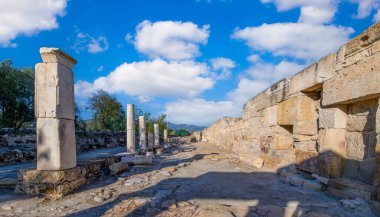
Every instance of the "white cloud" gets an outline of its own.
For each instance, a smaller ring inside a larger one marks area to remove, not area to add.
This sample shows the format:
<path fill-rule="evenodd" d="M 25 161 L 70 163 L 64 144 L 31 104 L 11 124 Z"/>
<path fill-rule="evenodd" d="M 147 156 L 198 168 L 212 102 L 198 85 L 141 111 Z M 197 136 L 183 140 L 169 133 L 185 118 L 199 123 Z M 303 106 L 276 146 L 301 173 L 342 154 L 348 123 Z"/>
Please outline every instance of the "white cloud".
<path fill-rule="evenodd" d="M 227 58 L 221 57 L 216 58 L 210 59 L 210 61 L 212 69 L 219 72 L 215 77 L 217 79 L 225 79 L 229 78 L 231 74 L 231 70 L 236 67 L 236 63 L 232 60 Z"/>
<path fill-rule="evenodd" d="M 294 74 L 303 68 L 305 66 L 291 62 L 283 61 L 276 65 L 274 65 L 260 61 L 258 61 L 245 72 L 245 76 L 241 77 L 236 88 L 228 93 L 226 100 L 218 101 L 214 101 L 197 98 L 184 100 L 179 100 L 165 104 L 165 112 L 168 113 L 171 118 L 170 122 L 179 123 L 185 123 L 206 126 L 225 116 L 237 117 L 241 115 L 244 103 L 259 93 L 267 88 L 272 84 L 283 78 Z"/>
<path fill-rule="evenodd" d="M 89 54 L 90 53 L 96 53 L 103 52 L 107 50 L 109 46 L 108 42 L 105 36 L 99 36 L 97 39 L 93 38 L 92 38 L 90 42 L 87 46 Z"/>
<path fill-rule="evenodd" d="M 98 67 L 96 71 L 100 72 L 103 71 L 104 68 L 102 64 L 101 66 Z"/>
<path fill-rule="evenodd" d="M 363 19 L 371 15 L 373 11 L 376 11 L 376 13 L 373 19 L 374 21 L 378 21 L 380 17 L 379 14 L 380 14 L 379 9 L 380 11 L 380 1 L 378 0 L 350 0 L 350 2 L 357 4 L 358 4 L 357 14 L 354 16 L 359 19 Z"/>
<path fill-rule="evenodd" d="M 199 49 L 199 44 L 206 44 L 209 36 L 209 25 L 205 25 L 201 27 L 191 22 L 169 21 L 162 21 L 156 22 L 144 21 L 136 27 L 136 34 L 134 43 L 135 47 L 138 51 L 147 55 L 152 58 L 162 58 L 176 60 L 192 59 L 200 54 Z"/>
<path fill-rule="evenodd" d="M 108 76 L 98 78 L 92 83 L 84 81 L 78 81 L 75 86 L 76 95 L 80 97 L 88 97 L 90 94 L 99 89 L 103 89 L 112 93 L 124 93 L 133 96 L 155 97 L 156 96 L 189 97 L 193 97 L 206 90 L 212 88 L 215 82 L 212 78 L 206 77 L 209 75 L 208 68 L 205 64 L 199 63 L 192 61 L 169 62 L 159 59 L 154 59 L 156 60 L 128 63 L 122 64 L 113 71 Z"/>
<path fill-rule="evenodd" d="M 256 54 L 253 54 L 249 56 L 248 55 L 247 60 L 252 63 L 253 63 L 257 62 L 261 60 L 261 57 L 260 56 Z"/>
<path fill-rule="evenodd" d="M 287 11 L 296 8 L 300 8 L 300 13 L 299 22 L 318 24 L 323 23 L 330 23 L 333 18 L 337 10 L 339 0 L 261 0 L 262 3 L 272 3 L 276 5 L 278 11 Z"/>
<path fill-rule="evenodd" d="M 248 46 L 255 50 L 269 52 L 276 56 L 286 56 L 300 59 L 315 60 L 322 57 L 327 54 L 338 49 L 343 44 L 349 40 L 349 36 L 355 31 L 352 28 L 328 25 L 320 25 L 300 23 L 277 23 L 273 24 L 266 24 L 256 27 L 247 27 L 243 29 L 239 29 L 234 32 L 232 38 L 244 40 Z"/>
<path fill-rule="evenodd" d="M 94 54 L 106 51 L 109 47 L 109 45 L 106 37 L 101 35 L 97 37 L 97 38 L 85 33 L 81 32 L 77 29 L 76 31 L 77 33 L 74 45 L 71 48 L 75 50 L 78 53 L 87 50 L 87 52 Z"/>
<path fill-rule="evenodd" d="M 204 99 L 196 98 L 197 99 L 180 100 L 169 103 L 165 105 L 165 113 L 169 115 L 169 121 L 171 122 L 180 124 L 181 123 L 193 124 L 201 126 L 207 126 L 222 117 L 227 116 L 238 116 L 242 109 L 235 105 L 230 101 L 208 101 Z"/>
<path fill-rule="evenodd" d="M 63 16 L 65 13 L 65 9 L 67 4 L 66 0 L 16 0 L 8 1 L 2 0 L 0 3 L 0 45 L 5 47 L 10 46 L 15 46 L 15 44 L 11 41 L 21 34 L 26 35 L 31 35 L 41 31 L 54 29 L 58 27 L 57 16 Z"/>
<path fill-rule="evenodd" d="M 138 96 L 137 98 L 140 103 L 147 103 L 153 100 L 153 98 L 149 96 Z"/>

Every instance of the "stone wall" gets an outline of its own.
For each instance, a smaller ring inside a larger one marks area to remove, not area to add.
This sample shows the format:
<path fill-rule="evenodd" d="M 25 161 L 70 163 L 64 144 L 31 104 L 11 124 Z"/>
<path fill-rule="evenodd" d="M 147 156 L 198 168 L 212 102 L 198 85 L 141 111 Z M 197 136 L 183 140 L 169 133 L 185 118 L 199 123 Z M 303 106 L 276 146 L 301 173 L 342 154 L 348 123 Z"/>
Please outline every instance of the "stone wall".
<path fill-rule="evenodd" d="M 0 130 L 0 165 L 18 162 L 23 162 L 32 161 L 36 160 L 36 131 L 34 128 L 24 129 L 18 129 L 4 128 Z M 125 146 L 125 132 L 117 132 L 113 133 L 109 132 L 76 132 L 76 136 L 77 152 L 82 152 L 89 151 L 94 149 L 111 147 L 118 146 Z"/>
<path fill-rule="evenodd" d="M 263 159 L 265 166 L 276 169 L 290 165 L 296 165 L 299 170 L 308 173 L 313 173 L 330 179 L 341 178 L 351 179 L 378 189 L 374 192 L 380 196 L 380 156 L 379 158 L 380 144 L 379 139 L 380 125 L 380 23 L 377 23 L 339 49 L 340 50 L 327 56 L 298 73 L 282 80 L 255 96 L 244 105 L 242 118 L 223 118 L 202 132 L 203 138 L 225 149 L 236 152 L 242 160 L 251 163 L 258 158 Z"/>

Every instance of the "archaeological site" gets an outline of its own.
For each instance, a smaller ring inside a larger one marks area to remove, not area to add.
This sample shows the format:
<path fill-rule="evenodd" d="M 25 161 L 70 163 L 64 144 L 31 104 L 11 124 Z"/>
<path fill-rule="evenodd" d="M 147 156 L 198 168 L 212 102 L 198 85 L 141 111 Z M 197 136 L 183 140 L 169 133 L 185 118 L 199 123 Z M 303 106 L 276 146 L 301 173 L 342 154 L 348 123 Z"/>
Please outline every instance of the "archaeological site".
<path fill-rule="evenodd" d="M 8 49 L 19 49 L 17 44 L 4 36 L 7 29 L 2 20 L 12 21 L 0 7 L 0 48 L 9 51 L 9 58 L 22 54 L 18 59 L 31 58 L 27 55 L 38 55 L 34 68 L 16 68 L 9 59 L 0 63 L 0 216 L 41 217 L 55 216 L 84 217 L 145 216 L 180 217 L 380 217 L 380 22 L 371 21 L 371 27 L 356 25 L 358 31 L 329 23 L 334 15 L 309 15 L 337 3 L 328 1 L 293 2 L 278 0 L 260 0 L 257 4 L 275 4 L 278 13 L 299 7 L 301 15 L 296 23 L 263 24 L 259 27 L 235 28 L 234 33 L 228 33 L 229 40 L 245 40 L 248 47 L 256 52 L 245 58 L 251 65 L 238 64 L 226 58 L 196 59 L 200 57 L 199 46 L 207 44 L 210 31 L 210 25 L 198 26 L 191 22 L 154 21 L 144 20 L 135 27 L 136 35 L 123 33 L 123 43 L 114 44 L 104 36 L 94 36 L 74 24 L 75 37 L 63 34 L 65 39 L 75 46 L 62 45 L 60 33 L 54 33 L 53 40 L 35 37 L 37 43 L 29 47 L 27 52 L 13 52 Z M 252 89 L 240 84 L 221 101 L 203 99 L 202 91 L 210 89 L 219 82 L 213 95 L 218 95 L 225 86 L 231 85 L 233 79 L 254 83 Z M 72 14 L 71 10 L 57 11 L 50 23 L 28 14 L 23 22 L 14 19 L 15 26 L 29 21 L 49 26 L 39 28 L 46 31 L 55 28 L 66 13 Z M 101 52 L 120 52 L 124 47 L 137 49 L 137 53 L 128 53 L 128 61 L 118 66 L 108 75 L 114 62 Z M 292 63 L 285 58 L 279 65 L 270 67 L 265 49 L 274 53 L 270 58 L 277 60 L 285 53 L 308 59 L 304 62 Z M 233 5 L 232 1 L 195 1 L 190 4 L 204 7 Z M 287 26 L 297 26 L 301 31 L 295 34 L 292 45 L 288 45 L 290 31 Z M 308 56 L 322 48 L 323 58 L 316 61 Z M 234 16 L 227 14 L 223 25 L 229 25 L 239 14 L 236 10 Z M 294 54 L 302 42 L 314 48 Z M 57 8 L 66 6 L 66 0 L 48 1 Z M 375 0 L 370 3 L 379 16 L 380 1 Z M 216 45 L 212 45 L 216 53 L 226 46 L 218 40 Z M 35 28 L 23 32 L 26 38 L 35 33 Z M 117 28 L 107 26 L 110 32 L 124 25 L 119 19 Z M 256 39 L 263 36 L 265 42 L 258 45 Z M 282 70 L 288 72 L 279 76 L 271 74 Z M 308 39 L 317 28 L 319 36 Z M 251 71 L 266 73 L 249 77 Z M 74 20 L 82 21 L 84 15 L 77 15 Z M 282 49 L 275 50 L 283 42 L 287 45 Z M 332 44 L 340 47 L 331 53 Z M 269 16 L 255 12 L 263 19 Z M 46 6 L 37 13 L 45 14 Z M 232 54 L 235 48 L 225 48 Z M 113 12 L 107 17 L 120 16 Z M 281 39 L 276 45 L 272 38 Z M 93 15 L 94 23 L 101 22 Z M 112 2 L 106 6 L 117 8 Z M 185 12 L 172 10 L 173 14 Z M 240 70 L 245 73 L 232 75 Z M 82 13 L 88 16 L 90 9 Z M 282 31 L 274 31 L 279 25 Z M 346 37 L 338 31 L 346 31 Z M 178 78 L 183 72 L 185 79 Z M 328 41 L 337 38 L 342 41 Z M 87 82 L 88 77 L 95 81 Z"/>

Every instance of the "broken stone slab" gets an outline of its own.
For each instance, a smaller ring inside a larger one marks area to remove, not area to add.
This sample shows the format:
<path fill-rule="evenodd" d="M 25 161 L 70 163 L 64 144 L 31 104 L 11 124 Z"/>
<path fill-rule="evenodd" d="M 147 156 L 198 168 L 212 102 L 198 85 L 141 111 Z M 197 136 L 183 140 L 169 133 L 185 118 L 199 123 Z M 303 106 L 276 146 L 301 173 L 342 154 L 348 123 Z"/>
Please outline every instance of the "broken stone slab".
<path fill-rule="evenodd" d="M 157 207 L 161 200 L 169 196 L 173 191 L 174 190 L 159 190 L 154 196 L 151 202 L 150 203 L 151 207 Z"/>
<path fill-rule="evenodd" d="M 129 164 L 126 162 L 120 161 L 122 162 L 118 162 L 109 166 L 111 176 L 112 175 L 114 175 L 127 171 L 129 167 Z"/>
<path fill-rule="evenodd" d="M 264 160 L 261 158 L 256 158 L 253 162 L 253 166 L 256 168 L 262 168 L 264 165 Z"/>
<path fill-rule="evenodd" d="M 3 188 L 13 188 L 17 185 L 18 179 L 19 178 L 13 177 L 3 177 L 5 178 L 0 178 L 0 189 Z"/>
<path fill-rule="evenodd" d="M 303 184 L 303 187 L 307 188 L 311 190 L 317 191 L 318 192 L 322 191 L 322 187 L 324 187 L 319 183 L 313 180 L 305 180 Z"/>
<path fill-rule="evenodd" d="M 145 182 L 146 181 L 142 178 L 136 177 L 135 178 L 131 178 L 125 181 L 124 185 L 127 186 L 129 186 L 137 184 L 141 184 Z"/>
<path fill-rule="evenodd" d="M 122 157 L 120 161 L 131 165 L 151 165 L 153 162 L 153 156 L 140 155 L 136 155 L 134 156 L 130 156 Z"/>

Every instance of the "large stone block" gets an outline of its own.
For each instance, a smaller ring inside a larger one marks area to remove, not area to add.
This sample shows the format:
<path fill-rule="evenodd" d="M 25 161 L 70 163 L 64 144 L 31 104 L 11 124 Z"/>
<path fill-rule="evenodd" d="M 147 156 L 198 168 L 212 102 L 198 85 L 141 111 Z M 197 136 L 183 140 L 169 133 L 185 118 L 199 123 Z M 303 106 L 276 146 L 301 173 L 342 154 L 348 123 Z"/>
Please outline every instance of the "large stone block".
<path fill-rule="evenodd" d="M 345 156 L 346 152 L 346 140 L 345 136 L 346 132 L 345 129 L 323 129 L 318 132 L 318 148 L 319 152 L 327 152 L 329 151 L 337 154 L 343 156 Z"/>
<path fill-rule="evenodd" d="M 297 99 L 296 97 L 289 99 L 282 102 L 278 104 L 277 109 L 277 124 L 280 125 L 293 125 L 296 119 L 297 111 L 296 107 Z"/>
<path fill-rule="evenodd" d="M 35 116 L 38 118 L 62 118 L 67 119 L 74 120 L 75 116 L 74 105 L 74 91 L 73 74 L 71 70 L 63 65 L 58 63 L 36 63 L 35 78 Z"/>
<path fill-rule="evenodd" d="M 294 142 L 294 145 L 297 150 L 306 151 L 317 151 L 317 142 L 315 141 L 309 140 L 307 141 L 302 141 Z"/>
<path fill-rule="evenodd" d="M 270 145 L 270 148 L 273 149 L 284 150 L 293 149 L 293 138 L 291 134 L 287 135 L 275 134 L 273 139 Z"/>
<path fill-rule="evenodd" d="M 317 161 L 318 152 L 312 151 L 304 151 L 296 150 L 296 167 L 304 171 L 311 172 L 311 173 L 315 172 Z"/>
<path fill-rule="evenodd" d="M 332 107 L 323 107 L 319 109 L 319 127 L 322 128 L 342 128 L 340 129 L 346 128 L 347 120 L 347 106 L 345 105 L 338 105 L 340 106 Z"/>
<path fill-rule="evenodd" d="M 374 132 L 347 132 L 346 135 L 346 156 L 349 158 L 359 160 L 363 160 L 370 157 L 375 157 L 376 139 L 376 133 Z"/>
<path fill-rule="evenodd" d="M 348 116 L 347 119 L 347 131 L 353 132 L 358 131 L 356 132 L 367 131 L 375 131 L 376 129 L 376 115 L 378 107 L 377 100 L 366 100 L 368 101 L 357 102 L 350 105 L 349 106 Z"/>
<path fill-rule="evenodd" d="M 318 131 L 318 123 L 315 121 L 298 121 L 294 124 L 293 129 L 293 133 L 299 135 L 306 135 L 310 136 L 317 135 Z"/>
<path fill-rule="evenodd" d="M 75 127 L 74 120 L 59 119 L 49 118 L 37 118 L 37 170 L 63 170 L 72 168 L 76 166 L 76 154 L 75 131 Z"/>
<path fill-rule="evenodd" d="M 344 172 L 344 158 L 341 156 L 337 154 L 329 152 L 325 152 L 320 154 L 319 154 L 317 158 L 317 162 L 315 170 L 315 173 L 321 176 L 329 178 L 338 178 L 342 176 Z"/>
<path fill-rule="evenodd" d="M 333 78 L 323 83 L 323 89 L 322 106 L 328 106 L 338 104 L 346 104 L 367 99 L 376 98 L 380 97 L 380 52 L 344 69 L 343 69 Z"/>
<path fill-rule="evenodd" d="M 277 105 L 269 107 L 267 107 L 264 111 L 264 125 L 267 126 L 273 126 L 277 125 Z"/>
<path fill-rule="evenodd" d="M 329 79 L 333 77 L 335 73 L 335 65 L 336 53 L 333 53 L 320 60 L 316 63 L 311 65 L 299 73 L 298 73 L 292 77 L 291 76 L 289 88 L 290 87 L 289 93 L 292 94 L 297 92 L 302 91 L 314 90 L 320 84 L 324 81 Z"/>

